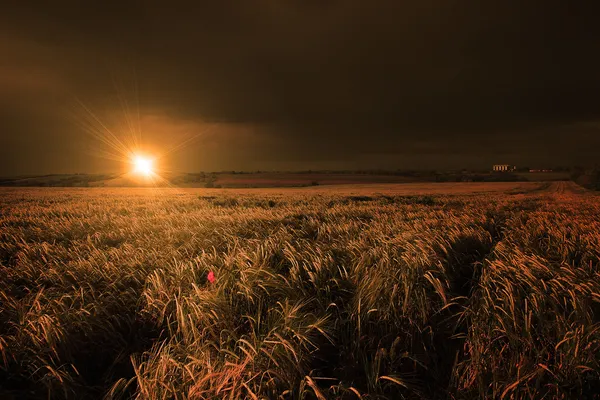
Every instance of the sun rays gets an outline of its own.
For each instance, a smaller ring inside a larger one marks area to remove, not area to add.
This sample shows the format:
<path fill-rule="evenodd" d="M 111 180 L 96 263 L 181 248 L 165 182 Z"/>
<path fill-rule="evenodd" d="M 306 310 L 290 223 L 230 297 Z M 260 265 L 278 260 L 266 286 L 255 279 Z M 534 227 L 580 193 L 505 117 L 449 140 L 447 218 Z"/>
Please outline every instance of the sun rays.
<path fill-rule="evenodd" d="M 76 107 L 72 109 L 72 116 L 77 125 L 95 141 L 88 149 L 90 156 L 118 162 L 121 166 L 120 177 L 143 185 L 162 186 L 171 186 L 168 177 L 174 171 L 167 160 L 175 153 L 191 145 L 199 138 L 214 131 L 218 124 L 213 123 L 201 124 L 173 134 L 165 132 L 163 137 L 170 140 L 157 140 L 156 128 L 162 132 L 163 127 L 156 127 L 154 132 L 144 132 L 144 113 L 139 100 L 140 95 L 136 84 L 133 90 L 128 90 L 115 79 L 113 79 L 117 97 L 113 100 L 114 107 L 98 107 L 87 104 L 75 96 Z M 127 97 L 132 96 L 136 101 L 127 101 Z"/>

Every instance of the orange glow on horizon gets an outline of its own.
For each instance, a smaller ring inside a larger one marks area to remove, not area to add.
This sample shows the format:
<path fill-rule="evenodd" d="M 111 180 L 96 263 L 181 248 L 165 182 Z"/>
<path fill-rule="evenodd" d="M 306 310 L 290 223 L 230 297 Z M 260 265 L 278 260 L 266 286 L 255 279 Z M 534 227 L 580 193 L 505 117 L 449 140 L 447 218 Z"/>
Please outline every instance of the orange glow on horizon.
<path fill-rule="evenodd" d="M 155 175 L 154 159 L 143 155 L 136 154 L 131 157 L 131 162 L 133 166 L 133 170 L 132 172 L 136 175 L 146 177 L 150 177 Z"/>

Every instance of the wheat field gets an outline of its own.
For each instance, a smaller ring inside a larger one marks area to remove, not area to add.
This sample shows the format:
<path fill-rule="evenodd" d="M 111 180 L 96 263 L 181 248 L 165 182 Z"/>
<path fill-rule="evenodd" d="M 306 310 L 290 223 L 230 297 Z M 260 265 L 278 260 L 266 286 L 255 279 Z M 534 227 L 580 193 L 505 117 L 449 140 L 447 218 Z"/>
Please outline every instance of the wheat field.
<path fill-rule="evenodd" d="M 0 189 L 0 399 L 356 399 L 593 398 L 600 390 L 600 198 L 567 183 L 539 184 L 503 184 L 421 185 L 420 190 L 402 185 L 276 190 L 82 189 Z"/>

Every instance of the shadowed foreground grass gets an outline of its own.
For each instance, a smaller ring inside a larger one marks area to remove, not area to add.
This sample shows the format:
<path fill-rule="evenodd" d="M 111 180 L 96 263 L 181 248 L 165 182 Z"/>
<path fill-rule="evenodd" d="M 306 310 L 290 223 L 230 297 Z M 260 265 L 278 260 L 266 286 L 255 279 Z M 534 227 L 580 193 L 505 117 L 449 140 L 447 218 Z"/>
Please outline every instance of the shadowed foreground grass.
<path fill-rule="evenodd" d="M 331 193 L 276 195 L 255 194 L 202 196 L 174 191 L 111 192 L 10 190 L 0 197 L 0 398 L 258 399 L 537 398 L 591 398 L 600 391 L 600 233 L 599 204 L 595 196 L 554 193 L 408 196 L 369 194 L 345 197 Z M 215 272 L 215 283 L 207 282 L 208 271 Z"/>

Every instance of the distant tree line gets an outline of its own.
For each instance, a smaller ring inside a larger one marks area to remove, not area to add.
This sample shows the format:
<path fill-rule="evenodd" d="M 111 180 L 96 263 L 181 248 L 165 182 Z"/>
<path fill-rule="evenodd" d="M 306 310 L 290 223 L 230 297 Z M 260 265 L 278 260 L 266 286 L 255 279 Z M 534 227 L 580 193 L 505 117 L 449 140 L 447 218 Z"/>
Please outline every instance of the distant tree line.
<path fill-rule="evenodd" d="M 580 166 L 572 168 L 570 175 L 571 179 L 575 182 L 582 186 L 592 190 L 600 190 L 600 165 L 596 165 L 591 168 L 585 168 Z"/>
<path fill-rule="evenodd" d="M 0 186 L 27 187 L 87 187 L 92 184 L 90 183 L 113 179 L 118 175 L 114 174 L 49 174 L 51 175 L 34 176 L 30 177 L 8 178 L 0 180 Z"/>

